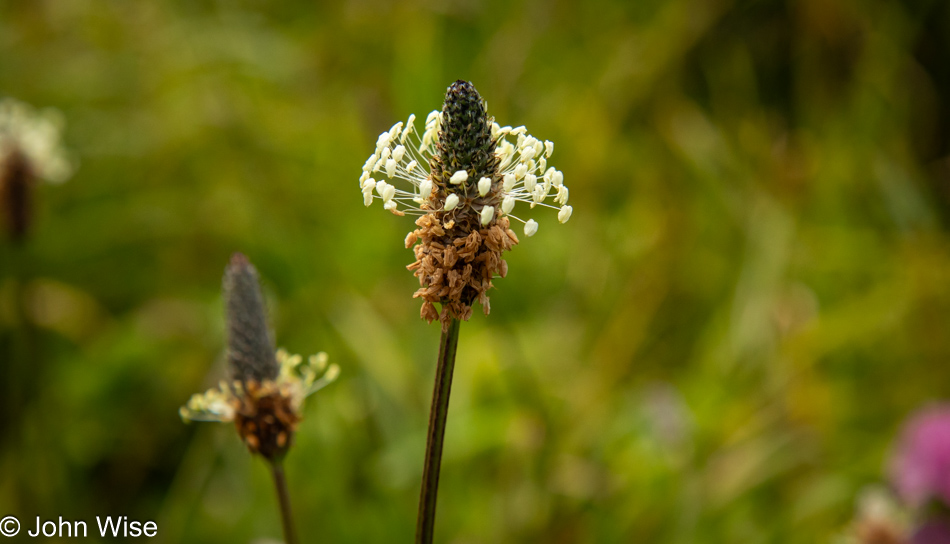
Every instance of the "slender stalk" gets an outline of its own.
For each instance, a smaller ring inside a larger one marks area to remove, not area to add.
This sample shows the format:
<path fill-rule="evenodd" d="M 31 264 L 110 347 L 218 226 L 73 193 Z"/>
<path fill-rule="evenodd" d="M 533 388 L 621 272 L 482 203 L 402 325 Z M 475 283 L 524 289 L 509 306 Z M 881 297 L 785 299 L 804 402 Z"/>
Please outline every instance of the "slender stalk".
<path fill-rule="evenodd" d="M 294 530 L 290 500 L 285 476 L 282 461 L 272 461 L 271 465 L 280 506 L 285 544 L 297 544 L 298 541 Z"/>
<path fill-rule="evenodd" d="M 423 478 L 417 522 L 416 544 L 432 544 L 433 538 L 439 475 L 452 379 L 456 355 L 460 324 L 459 320 L 453 319 L 448 328 L 442 333 L 429 421 Z"/>

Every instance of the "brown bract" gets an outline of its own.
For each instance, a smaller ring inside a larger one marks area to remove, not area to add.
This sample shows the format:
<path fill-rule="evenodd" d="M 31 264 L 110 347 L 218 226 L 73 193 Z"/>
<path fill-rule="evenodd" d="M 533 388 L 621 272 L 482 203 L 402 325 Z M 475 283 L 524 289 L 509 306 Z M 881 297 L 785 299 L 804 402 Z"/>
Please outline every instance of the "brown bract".
<path fill-rule="evenodd" d="M 491 311 L 487 292 L 492 286 L 492 278 L 496 276 L 505 277 L 507 273 L 507 264 L 501 255 L 518 243 L 518 237 L 510 230 L 508 219 L 503 217 L 494 220 L 485 227 L 480 226 L 477 218 L 467 217 L 450 220 L 451 227 L 447 229 L 440 217 L 446 215 L 441 212 L 434 212 L 420 217 L 415 223 L 419 227 L 406 237 L 406 248 L 414 246 L 416 261 L 407 267 L 419 280 L 421 287 L 413 294 L 414 298 L 423 298 L 421 317 L 430 323 L 438 318 L 445 331 L 452 318 L 468 320 L 472 314 L 472 304 L 476 300 L 481 304 L 486 315 Z M 441 303 L 441 312 L 436 311 L 434 303 Z"/>
<path fill-rule="evenodd" d="M 259 454 L 271 461 L 283 457 L 289 448 L 297 425 L 300 419 L 293 407 L 292 399 L 272 382 L 266 382 L 262 385 L 252 381 L 245 386 L 243 394 L 235 397 L 235 425 L 240 436 L 251 452 Z"/>

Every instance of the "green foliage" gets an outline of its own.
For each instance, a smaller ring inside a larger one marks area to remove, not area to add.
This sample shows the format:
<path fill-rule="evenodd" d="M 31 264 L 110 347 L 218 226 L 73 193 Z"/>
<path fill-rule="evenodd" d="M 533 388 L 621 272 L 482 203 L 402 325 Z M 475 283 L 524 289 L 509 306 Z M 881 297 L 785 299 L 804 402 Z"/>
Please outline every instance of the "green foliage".
<path fill-rule="evenodd" d="M 944 2 L 710 2 L 705 0 L 558 2 L 212 2 L 71 0 L 67 2 L 0 2 L 0 93 L 65 113 L 66 142 L 81 164 L 67 184 L 40 187 L 31 238 L 24 246 L 0 245 L 0 363 L 5 416 L 0 424 L 0 515 L 79 519 L 109 514 L 156 520 L 164 542 L 234 543 L 281 535 L 268 467 L 246 453 L 231 426 L 181 424 L 176 411 L 190 396 L 224 378 L 225 329 L 220 280 L 231 252 L 245 252 L 261 274 L 277 344 L 302 355 L 325 350 L 342 369 L 340 380 L 312 398 L 286 466 L 301 539 L 331 543 L 409 542 L 413 533 L 439 328 L 420 321 L 404 238 L 412 221 L 363 207 L 357 179 L 378 134 L 402 118 L 440 108 L 446 87 L 458 78 L 474 82 L 496 120 L 557 143 L 551 163 L 564 172 L 576 213 L 566 226 L 550 220 L 509 254 L 509 273 L 492 292 L 492 313 L 462 325 L 439 497 L 437 541 L 460 543 L 549 542 L 821 542 L 843 530 L 862 486 L 881 479 L 896 426 L 911 410 L 950 393 L 950 162 L 950 10 Z"/>

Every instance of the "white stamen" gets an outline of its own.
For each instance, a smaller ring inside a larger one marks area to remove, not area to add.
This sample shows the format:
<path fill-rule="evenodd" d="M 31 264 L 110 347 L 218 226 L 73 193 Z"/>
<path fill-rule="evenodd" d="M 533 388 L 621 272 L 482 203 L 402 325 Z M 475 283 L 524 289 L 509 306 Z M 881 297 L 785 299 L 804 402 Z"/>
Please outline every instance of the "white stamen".
<path fill-rule="evenodd" d="M 413 160 L 407 165 L 406 169 L 407 173 L 411 173 L 416 166 L 417 166 L 417 160 Z"/>
<path fill-rule="evenodd" d="M 558 214 L 558 219 L 561 224 L 566 223 L 570 219 L 573 210 L 571 206 L 565 205 L 560 210 Z"/>
<path fill-rule="evenodd" d="M 545 154 L 548 159 L 553 154 L 554 144 L 553 142 L 547 140 L 544 142 L 545 150 Z"/>
<path fill-rule="evenodd" d="M 362 168 L 365 173 L 371 171 L 376 162 L 378 158 L 377 154 L 373 154 L 367 159 Z"/>
<path fill-rule="evenodd" d="M 524 164 L 518 164 L 514 170 L 515 177 L 520 180 L 524 177 L 528 170 L 527 166 Z"/>
<path fill-rule="evenodd" d="M 459 202 L 459 198 L 456 194 L 452 193 L 446 198 L 444 207 L 444 211 L 451 211 L 456 208 Z"/>
<path fill-rule="evenodd" d="M 493 206 L 484 206 L 481 213 L 481 226 L 487 226 L 491 221 L 494 217 L 495 210 Z"/>
<path fill-rule="evenodd" d="M 525 224 L 524 228 L 524 232 L 526 236 L 530 237 L 534 235 L 538 229 L 538 224 L 534 219 L 529 219 Z"/>
<path fill-rule="evenodd" d="M 397 163 L 401 162 L 406 152 L 406 148 L 402 145 L 397 145 L 394 149 L 392 153 L 392 157 Z"/>
<path fill-rule="evenodd" d="M 543 185 L 536 185 L 532 193 L 532 198 L 535 203 L 539 203 L 543 201 L 547 195 L 546 194 Z"/>
<path fill-rule="evenodd" d="M 504 214 L 509 214 L 513 209 L 515 205 L 515 200 L 513 196 L 509 195 L 503 199 L 501 209 Z"/>
<path fill-rule="evenodd" d="M 427 178 L 421 182 L 420 187 L 420 194 L 422 198 L 426 199 L 430 198 L 432 191 L 432 187 L 433 185 L 431 179 Z"/>
<path fill-rule="evenodd" d="M 526 191 L 530 193 L 534 191 L 537 184 L 537 177 L 533 174 L 527 174 L 524 178 L 524 186 Z"/>
<path fill-rule="evenodd" d="M 481 177 L 478 183 L 478 191 L 480 196 L 484 197 L 489 191 L 492 183 L 490 178 L 486 177 Z"/>
<path fill-rule="evenodd" d="M 464 182 L 468 179 L 468 172 L 465 170 L 459 170 L 452 175 L 450 179 L 450 183 L 458 185 Z"/>
<path fill-rule="evenodd" d="M 506 192 L 510 192 L 513 188 L 516 182 L 516 177 L 514 173 L 509 173 L 504 175 L 503 180 L 503 190 Z"/>
<path fill-rule="evenodd" d="M 396 190 L 394 186 L 390 184 L 386 184 L 383 194 L 381 196 L 384 202 L 388 203 L 392 200 L 395 195 Z"/>
<path fill-rule="evenodd" d="M 397 166 L 397 161 L 392 158 L 387 159 L 385 166 L 388 177 L 392 178 L 395 174 Z"/>
<path fill-rule="evenodd" d="M 377 154 L 383 147 L 388 147 L 389 143 L 389 132 L 383 132 L 378 138 L 376 146 L 377 146 Z"/>

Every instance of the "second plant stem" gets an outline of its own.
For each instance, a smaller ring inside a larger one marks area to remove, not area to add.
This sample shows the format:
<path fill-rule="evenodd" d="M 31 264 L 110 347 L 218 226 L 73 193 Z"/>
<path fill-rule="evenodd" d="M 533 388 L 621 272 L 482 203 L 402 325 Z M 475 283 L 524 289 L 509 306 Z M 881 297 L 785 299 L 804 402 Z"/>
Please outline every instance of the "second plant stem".
<path fill-rule="evenodd" d="M 452 380 L 457 348 L 460 324 L 460 320 L 454 319 L 442 333 L 429 421 L 422 486 L 421 490 L 416 533 L 416 544 L 431 544 L 433 539 L 439 475 Z"/>
<path fill-rule="evenodd" d="M 285 544 L 297 544 L 298 541 L 294 529 L 289 495 L 285 476 L 282 461 L 272 461 L 271 465 L 279 502 L 284 535 Z"/>

